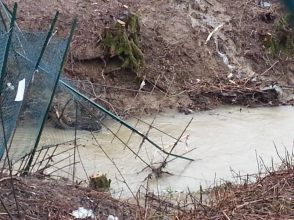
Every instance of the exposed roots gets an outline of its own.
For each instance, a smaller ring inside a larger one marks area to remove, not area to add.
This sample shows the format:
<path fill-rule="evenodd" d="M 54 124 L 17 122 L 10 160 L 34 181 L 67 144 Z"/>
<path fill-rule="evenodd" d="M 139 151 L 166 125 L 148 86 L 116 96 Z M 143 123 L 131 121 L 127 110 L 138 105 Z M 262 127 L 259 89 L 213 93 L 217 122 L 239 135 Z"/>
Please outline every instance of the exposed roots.
<path fill-rule="evenodd" d="M 122 62 L 121 67 L 125 69 L 126 68 L 136 72 L 139 77 L 138 72 L 142 66 L 144 62 L 144 57 L 143 53 L 139 47 L 140 31 L 139 20 L 138 16 L 133 13 L 129 12 L 123 20 L 117 20 L 116 24 L 111 28 L 106 28 L 104 34 L 103 41 L 102 41 L 105 48 L 106 56 L 111 58 L 118 57 Z"/>

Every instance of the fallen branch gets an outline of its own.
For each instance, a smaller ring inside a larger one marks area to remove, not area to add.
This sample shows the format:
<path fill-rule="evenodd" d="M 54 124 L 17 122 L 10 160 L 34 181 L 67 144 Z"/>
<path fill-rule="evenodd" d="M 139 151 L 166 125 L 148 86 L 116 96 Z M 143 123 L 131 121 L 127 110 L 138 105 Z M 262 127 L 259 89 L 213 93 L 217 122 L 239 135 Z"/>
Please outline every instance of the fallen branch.
<path fill-rule="evenodd" d="M 275 65 L 279 63 L 279 61 L 277 61 L 273 64 L 266 70 L 262 73 L 261 72 L 260 76 L 266 75 L 265 74 L 272 69 Z"/>
<path fill-rule="evenodd" d="M 18 177 L 14 176 L 10 177 L 11 176 L 7 177 L 4 177 L 0 179 L 0 183 L 5 181 L 8 180 L 14 179 L 19 181 Z"/>

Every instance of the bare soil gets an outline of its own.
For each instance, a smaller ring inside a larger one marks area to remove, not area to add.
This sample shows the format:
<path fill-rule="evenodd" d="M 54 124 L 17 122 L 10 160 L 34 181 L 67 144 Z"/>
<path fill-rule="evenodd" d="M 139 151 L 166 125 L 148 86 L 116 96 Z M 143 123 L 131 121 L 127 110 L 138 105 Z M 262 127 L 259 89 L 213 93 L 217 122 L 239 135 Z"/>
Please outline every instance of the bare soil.
<path fill-rule="evenodd" d="M 72 45 L 71 52 L 64 72 L 73 79 L 87 93 L 113 111 L 123 116 L 147 114 L 161 111 L 167 108 L 177 108 L 186 113 L 196 110 L 203 110 L 213 108 L 220 104 L 239 104 L 247 106 L 267 105 L 277 105 L 281 103 L 280 97 L 262 90 L 265 86 L 278 85 L 286 88 L 284 92 L 288 99 L 282 99 L 284 103 L 289 101 L 288 94 L 294 84 L 294 75 L 293 56 L 281 56 L 274 58 L 264 46 L 264 40 L 268 33 L 273 33 L 282 12 L 282 7 L 277 0 L 271 0 L 272 7 L 266 8 L 261 8 L 256 1 L 228 0 L 219 1 L 215 0 L 204 1 L 180 0 L 88 0 L 50 1 L 44 0 L 36 1 L 30 0 L 24 1 L 16 0 L 19 5 L 18 22 L 23 29 L 36 30 L 43 30 L 48 27 L 56 9 L 61 13 L 58 29 L 59 36 L 65 36 L 68 31 L 72 19 L 77 16 L 79 23 Z M 137 74 L 130 71 L 120 69 L 120 64 L 117 60 L 106 59 L 101 42 L 102 33 L 106 27 L 111 27 L 117 18 L 121 17 L 126 9 L 122 5 L 126 5 L 139 15 L 141 26 L 141 48 L 145 56 L 145 65 Z M 212 37 L 207 43 L 206 40 L 209 34 L 220 25 L 224 25 Z M 139 91 L 142 80 L 147 84 Z M 16 1 L 6 0 L 9 6 Z"/>

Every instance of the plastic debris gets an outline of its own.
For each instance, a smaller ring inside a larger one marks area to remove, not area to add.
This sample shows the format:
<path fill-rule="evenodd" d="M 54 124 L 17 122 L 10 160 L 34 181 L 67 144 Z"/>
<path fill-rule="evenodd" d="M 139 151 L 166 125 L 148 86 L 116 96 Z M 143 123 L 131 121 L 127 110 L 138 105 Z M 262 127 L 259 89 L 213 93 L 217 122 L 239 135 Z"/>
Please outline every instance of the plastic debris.
<path fill-rule="evenodd" d="M 19 81 L 18 86 L 17 95 L 16 93 L 15 101 L 23 101 L 25 89 L 26 82 L 25 78 L 23 79 L 20 81 Z"/>
<path fill-rule="evenodd" d="M 235 66 L 229 64 L 229 61 L 227 55 L 218 51 L 217 50 L 218 55 L 223 59 L 223 62 L 231 71 L 235 69 Z"/>
<path fill-rule="evenodd" d="M 143 80 L 140 85 L 139 91 L 140 90 L 142 90 L 145 85 L 146 85 L 145 80 Z"/>
<path fill-rule="evenodd" d="M 232 79 L 234 77 L 233 73 L 230 73 L 227 77 L 228 79 Z"/>
<path fill-rule="evenodd" d="M 272 6 L 271 3 L 267 2 L 265 2 L 262 0 L 259 2 L 259 6 L 262 8 L 268 8 Z"/>
<path fill-rule="evenodd" d="M 93 211 L 90 209 L 86 209 L 83 207 L 79 207 L 78 210 L 74 210 L 72 213 L 73 216 L 78 219 L 83 219 L 87 218 L 91 217 L 89 218 L 93 218 L 95 217 Z"/>
<path fill-rule="evenodd" d="M 273 90 L 280 96 L 284 95 L 283 94 L 283 91 L 281 87 L 277 85 L 272 85 L 262 88 L 262 91 L 266 91 Z"/>
<path fill-rule="evenodd" d="M 7 90 L 13 91 L 15 88 L 12 84 L 13 83 L 8 82 L 7 85 Z"/>
<path fill-rule="evenodd" d="M 119 220 L 119 218 L 115 216 L 111 215 L 109 215 L 107 219 L 108 220 Z"/>

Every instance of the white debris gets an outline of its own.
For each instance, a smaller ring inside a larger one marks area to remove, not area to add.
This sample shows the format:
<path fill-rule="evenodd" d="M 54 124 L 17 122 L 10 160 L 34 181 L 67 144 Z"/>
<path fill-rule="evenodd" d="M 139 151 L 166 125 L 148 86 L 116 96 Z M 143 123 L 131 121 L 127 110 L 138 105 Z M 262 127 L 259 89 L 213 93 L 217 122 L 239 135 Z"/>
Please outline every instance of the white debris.
<path fill-rule="evenodd" d="M 218 55 L 223 59 L 223 62 L 231 71 L 235 69 L 235 66 L 229 64 L 229 60 L 226 54 L 222 53 L 218 51 L 217 50 Z"/>
<path fill-rule="evenodd" d="M 11 84 L 13 83 L 8 82 L 7 85 L 7 90 L 13 91 L 15 89 L 13 85 Z"/>
<path fill-rule="evenodd" d="M 227 77 L 228 79 L 232 79 L 234 77 L 233 73 L 230 73 Z"/>
<path fill-rule="evenodd" d="M 261 0 L 259 4 L 260 7 L 263 8 L 267 8 L 271 7 L 271 3 L 267 2 L 265 2 L 262 0 Z"/>
<path fill-rule="evenodd" d="M 26 81 L 25 83 L 25 78 L 23 79 L 20 81 L 19 80 L 17 92 L 15 99 L 15 101 L 20 102 L 18 101 L 23 101 L 25 89 Z"/>
<path fill-rule="evenodd" d="M 117 19 L 117 22 L 123 26 L 127 25 L 126 24 L 125 22 L 119 19 Z"/>
<path fill-rule="evenodd" d="M 262 88 L 262 91 L 274 90 L 279 96 L 282 96 L 283 95 L 283 91 L 281 87 L 277 85 L 272 85 Z"/>
<path fill-rule="evenodd" d="M 227 55 L 218 51 L 218 55 L 223 59 L 224 65 L 225 63 L 228 67 L 229 64 L 229 61 L 227 56 L 225 56 Z"/>
<path fill-rule="evenodd" d="M 283 94 L 283 90 L 280 86 L 276 85 L 274 85 L 273 88 L 277 93 L 278 95 L 282 96 Z"/>
<path fill-rule="evenodd" d="M 78 210 L 74 210 L 72 213 L 73 216 L 78 219 L 83 219 L 87 218 L 91 217 L 89 218 L 93 218 L 95 217 L 93 211 L 90 209 L 86 209 L 83 207 L 79 207 Z"/>
<path fill-rule="evenodd" d="M 140 90 L 142 90 L 145 85 L 146 85 L 145 80 L 143 80 L 140 85 L 139 91 Z"/>
<path fill-rule="evenodd" d="M 107 219 L 108 220 L 119 220 L 119 218 L 115 216 L 111 215 L 109 215 Z"/>
<path fill-rule="evenodd" d="M 216 36 L 215 41 L 216 49 L 217 53 L 219 56 L 219 57 L 223 59 L 223 63 L 231 70 L 229 71 L 233 71 L 236 67 L 232 65 L 230 65 L 229 60 L 226 54 L 225 53 L 221 53 L 219 49 L 218 43 L 218 39 Z"/>

